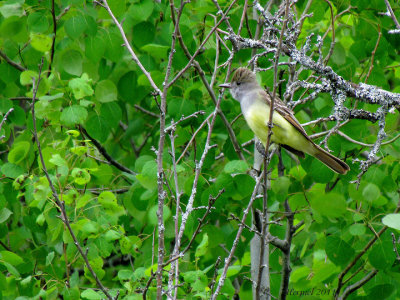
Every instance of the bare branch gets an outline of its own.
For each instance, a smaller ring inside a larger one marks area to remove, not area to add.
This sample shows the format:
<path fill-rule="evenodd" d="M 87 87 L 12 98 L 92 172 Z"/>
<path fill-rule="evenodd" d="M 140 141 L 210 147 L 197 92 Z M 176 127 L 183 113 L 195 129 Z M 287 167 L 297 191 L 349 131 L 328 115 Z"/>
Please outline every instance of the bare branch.
<path fill-rule="evenodd" d="M 3 117 L 2 121 L 0 123 L 0 132 L 4 124 L 7 120 L 8 117 L 10 113 L 14 111 L 14 108 L 10 108 Z M 0 140 L 1 140 L 5 138 L 4 134 L 3 136 L 0 136 Z"/>
<path fill-rule="evenodd" d="M 400 29 L 400 24 L 396 17 L 388 0 L 384 0 L 388 10 L 389 14 L 391 17 L 393 21 L 394 22 L 397 29 Z"/>
<path fill-rule="evenodd" d="M 161 91 L 152 78 L 151 75 L 142 64 L 133 50 L 131 46 L 121 25 L 114 15 L 109 6 L 107 0 L 100 0 L 102 1 L 102 5 L 107 11 L 110 16 L 119 30 L 124 42 L 124 45 L 128 50 L 132 58 L 136 63 L 145 75 L 149 81 L 152 87 L 154 88 L 158 95 L 161 95 Z"/>
<path fill-rule="evenodd" d="M 26 68 L 11 60 L 4 52 L 0 50 L 0 56 L 10 65 L 16 69 L 22 72 L 23 71 L 27 70 Z"/>
<path fill-rule="evenodd" d="M 105 148 L 95 139 L 89 135 L 85 128 L 81 126 L 79 126 L 79 128 L 85 136 L 86 136 L 90 139 L 93 144 L 109 163 L 117 168 L 122 171 L 133 175 L 134 175 L 138 174 L 136 173 L 113 159 L 107 152 Z"/>

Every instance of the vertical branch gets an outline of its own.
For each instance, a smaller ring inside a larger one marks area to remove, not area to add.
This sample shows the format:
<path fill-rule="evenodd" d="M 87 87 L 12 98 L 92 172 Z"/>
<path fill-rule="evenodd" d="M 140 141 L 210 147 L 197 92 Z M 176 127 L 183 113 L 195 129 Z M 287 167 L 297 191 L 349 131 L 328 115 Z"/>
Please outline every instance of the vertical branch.
<path fill-rule="evenodd" d="M 325 0 L 325 2 L 329 5 L 331 16 L 331 22 L 332 36 L 332 40 L 330 45 L 330 49 L 327 55 L 324 60 L 324 61 L 325 66 L 328 62 L 330 58 L 333 53 L 334 48 L 335 44 L 335 32 L 334 23 L 335 19 L 333 15 L 333 9 L 332 5 L 329 0 Z M 329 31 L 329 29 L 326 33 L 326 36 Z M 325 36 L 324 37 L 325 39 Z"/>
<path fill-rule="evenodd" d="M 51 0 L 51 10 L 53 26 L 53 35 L 51 48 L 50 53 L 50 60 L 48 68 L 48 72 L 49 71 L 47 75 L 49 77 L 51 73 L 53 60 L 54 60 L 55 48 L 56 35 L 57 27 L 57 21 L 55 13 L 55 0 Z"/>
<path fill-rule="evenodd" d="M 378 26 L 378 36 L 376 44 L 373 51 L 372 50 L 371 57 L 371 62 L 370 67 L 366 76 L 365 83 L 367 83 L 371 73 L 374 66 L 374 59 L 376 52 L 377 49 L 380 42 L 381 37 L 382 35 L 379 23 Z"/>
<path fill-rule="evenodd" d="M 287 222 L 285 238 L 285 246 L 282 250 L 283 257 L 281 283 L 279 297 L 280 300 L 285 300 L 287 296 L 289 288 L 289 281 L 291 272 L 290 261 L 290 251 L 293 234 L 296 232 L 293 226 L 294 214 L 291 210 L 289 203 L 287 198 L 284 203 L 286 214 Z"/>
<path fill-rule="evenodd" d="M 400 29 L 400 24 L 397 19 L 390 4 L 388 0 L 384 0 L 387 7 L 389 13 L 392 19 L 395 24 L 397 29 Z"/>
<path fill-rule="evenodd" d="M 173 168 L 175 187 L 176 208 L 175 215 L 175 237 L 177 237 L 179 232 L 179 227 L 180 197 L 181 195 L 179 189 L 178 179 L 176 166 L 175 147 L 174 140 L 175 142 L 175 130 L 171 130 L 170 134 L 171 146 L 171 153 Z M 168 289 L 171 293 L 172 297 L 173 295 L 176 300 L 177 290 L 177 285 L 179 277 L 179 260 L 177 259 L 171 263 L 171 267 L 169 279 L 168 284 Z M 172 293 L 174 279 L 175 277 L 175 289 Z"/>
<path fill-rule="evenodd" d="M 216 41 L 216 50 L 214 66 L 214 71 L 211 80 L 210 85 L 211 89 L 212 89 L 215 83 L 217 73 L 218 69 L 218 64 L 220 52 L 220 37 L 218 31 L 215 31 Z M 216 17 L 214 17 L 214 27 L 216 24 Z"/>
<path fill-rule="evenodd" d="M 268 211 L 268 200 L 267 191 L 268 177 L 267 166 L 269 165 L 269 161 L 264 154 L 264 167 L 263 171 L 264 175 L 263 190 L 263 207 L 262 218 L 261 225 L 262 223 L 260 242 L 260 251 L 258 259 L 259 260 L 258 265 L 259 266 L 255 292 L 255 300 L 261 300 L 261 295 L 265 295 L 267 300 L 270 299 L 270 285 L 269 278 L 270 280 L 269 271 L 269 246 L 266 242 L 267 226 L 269 218 Z M 269 281 L 263 284 L 263 280 L 262 282 L 263 275 Z M 261 292 L 261 287 L 264 287 L 265 285 L 266 291 L 262 290 Z"/>
<path fill-rule="evenodd" d="M 237 35 L 240 35 L 241 31 L 243 27 L 243 23 L 244 23 L 247 12 L 248 6 L 248 0 L 245 0 L 245 1 L 242 14 L 241 19 L 239 26 Z"/>
<path fill-rule="evenodd" d="M 195 173 L 194 180 L 192 186 L 192 191 L 187 204 L 186 209 L 181 218 L 181 222 L 178 235 L 176 236 L 176 240 L 173 252 L 174 256 L 180 256 L 180 250 L 182 239 L 186 226 L 187 221 L 189 216 L 193 211 L 194 201 L 197 194 L 197 186 L 199 178 L 200 178 L 201 172 L 204 162 L 209 150 L 211 149 L 210 143 L 211 137 L 215 123 L 217 114 L 220 104 L 222 97 L 218 99 L 217 105 L 213 113 L 211 122 L 207 121 L 208 127 L 208 131 L 203 153 L 201 157 L 199 162 L 196 162 Z"/>
<path fill-rule="evenodd" d="M 167 84 L 171 73 L 172 63 L 175 52 L 176 41 L 179 30 L 179 24 L 181 15 L 186 2 L 181 0 L 181 5 L 178 14 L 171 43 L 171 50 L 169 54 L 167 67 L 163 85 L 163 90 L 161 95 L 160 112 L 160 135 L 157 153 L 157 172 L 158 194 L 158 208 L 157 212 L 158 224 L 158 255 L 157 280 L 157 299 L 161 300 L 163 292 L 162 278 L 163 264 L 165 252 L 164 235 L 165 228 L 163 211 L 166 194 L 164 187 L 164 182 L 163 157 L 165 138 L 166 134 L 165 125 L 167 109 L 167 101 L 166 101 L 168 89 L 172 84 Z"/>
<path fill-rule="evenodd" d="M 251 197 L 247 206 L 243 213 L 236 236 L 234 241 L 230 252 L 228 256 L 224 262 L 224 267 L 217 285 L 216 289 L 211 298 L 211 300 L 216 300 L 219 293 L 224 284 L 229 266 L 239 242 L 242 233 L 245 226 L 245 222 L 249 213 L 250 212 L 254 202 L 257 197 L 259 186 L 260 188 L 261 181 L 263 177 L 263 172 L 261 175 L 256 178 L 256 183 L 252 193 Z"/>
<path fill-rule="evenodd" d="M 10 108 L 3 117 L 2 121 L 0 123 L 0 132 L 2 128 L 5 122 L 6 122 L 9 115 L 14 109 L 15 108 Z M 0 141 L 5 138 L 4 134 L 3 136 L 0 136 Z"/>
<path fill-rule="evenodd" d="M 283 22 L 277 47 L 274 58 L 274 83 L 270 106 L 270 113 L 268 123 L 268 130 L 267 141 L 265 147 L 265 153 L 268 153 L 271 141 L 273 122 L 274 104 L 276 96 L 278 84 L 277 74 L 278 72 L 278 66 L 281 48 L 284 34 L 288 18 L 290 4 L 290 0 L 285 0 L 285 13 Z M 267 273 L 269 267 L 263 265 L 267 262 L 264 262 L 264 253 L 266 245 L 265 241 L 265 237 L 267 233 L 268 217 L 267 180 L 267 170 L 269 163 L 265 156 L 264 161 L 264 172 L 265 176 L 264 180 L 263 203 L 262 229 L 261 236 L 261 248 L 259 260 L 259 268 L 257 280 L 256 285 L 256 299 L 260 299 L 260 293 L 262 273 L 265 266 Z"/>

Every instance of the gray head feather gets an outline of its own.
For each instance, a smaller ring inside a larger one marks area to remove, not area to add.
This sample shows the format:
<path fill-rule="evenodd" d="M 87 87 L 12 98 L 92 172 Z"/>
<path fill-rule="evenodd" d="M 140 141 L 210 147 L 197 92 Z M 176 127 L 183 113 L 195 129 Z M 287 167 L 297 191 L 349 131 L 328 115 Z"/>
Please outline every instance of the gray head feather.
<path fill-rule="evenodd" d="M 246 68 L 241 67 L 236 70 L 232 78 L 231 85 L 231 89 L 230 91 L 233 98 L 240 102 L 244 96 L 250 92 L 257 91 L 261 88 L 256 79 L 255 73 L 250 70 Z"/>

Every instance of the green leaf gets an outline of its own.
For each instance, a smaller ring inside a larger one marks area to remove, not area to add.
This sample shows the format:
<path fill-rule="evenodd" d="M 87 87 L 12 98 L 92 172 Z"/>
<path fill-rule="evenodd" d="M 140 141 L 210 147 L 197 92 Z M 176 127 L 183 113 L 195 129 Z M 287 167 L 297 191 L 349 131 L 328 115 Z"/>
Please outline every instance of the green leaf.
<path fill-rule="evenodd" d="M 39 100 L 42 101 L 51 101 L 62 98 L 64 95 L 64 93 L 56 93 L 58 94 L 50 95 L 44 95 L 39 97 Z"/>
<path fill-rule="evenodd" d="M 207 253 L 208 247 L 208 234 L 204 232 L 203 237 L 201 242 L 196 249 L 195 256 L 197 258 L 203 256 Z"/>
<path fill-rule="evenodd" d="M 311 157 L 307 157 L 307 159 L 301 161 L 307 161 L 311 160 L 311 165 L 310 169 L 307 173 L 316 181 L 314 182 L 322 183 L 326 183 L 330 181 L 333 178 L 334 174 L 330 169 L 323 164 L 323 163 L 316 159 Z"/>
<path fill-rule="evenodd" d="M 29 15 L 27 19 L 27 23 L 30 31 L 38 33 L 42 33 L 46 32 L 49 27 L 49 23 L 47 19 L 45 14 L 39 11 L 29 14 Z"/>
<path fill-rule="evenodd" d="M 398 214 L 389 214 L 382 218 L 382 223 L 385 225 L 394 229 L 400 230 L 400 214 L 396 213 Z"/>
<path fill-rule="evenodd" d="M 104 191 L 106 192 L 102 192 L 98 197 L 98 200 L 99 202 L 104 208 L 109 209 L 113 209 L 118 205 L 117 200 L 115 196 L 112 192 L 108 191 Z"/>
<path fill-rule="evenodd" d="M 65 72 L 70 73 L 68 74 L 79 76 L 82 74 L 82 66 L 83 60 L 82 56 L 80 52 L 75 50 L 69 50 L 64 52 L 61 58 L 62 66 Z"/>
<path fill-rule="evenodd" d="M 380 190 L 378 186 L 372 183 L 368 183 L 364 188 L 362 194 L 365 199 L 370 202 L 374 202 L 373 201 L 378 199 L 380 195 Z"/>
<path fill-rule="evenodd" d="M 107 2 L 109 6 L 115 17 L 117 17 L 117 18 L 126 12 L 126 1 L 124 0 L 108 0 Z M 100 10 L 99 11 L 99 17 L 102 18 L 111 18 L 107 11 L 104 9 Z"/>
<path fill-rule="evenodd" d="M 364 235 L 366 230 L 366 226 L 362 224 L 353 224 L 349 227 L 349 231 L 351 235 L 356 236 L 360 236 Z"/>
<path fill-rule="evenodd" d="M 173 98 L 169 103 L 169 109 L 170 115 L 174 118 L 179 119 L 183 116 L 186 116 L 192 114 L 196 109 L 192 102 L 190 100 L 186 100 L 181 98 Z M 146 85 L 148 85 L 148 79 L 141 76 L 140 75 L 139 80 L 143 78 L 144 82 L 139 82 L 139 84 Z"/>
<path fill-rule="evenodd" d="M 336 236 L 328 236 L 326 239 L 326 247 L 325 247 L 328 258 L 336 265 L 344 265 L 350 261 L 353 257 L 355 252 L 351 246 L 347 243 L 338 237 Z"/>
<path fill-rule="evenodd" d="M 62 158 L 60 154 L 57 153 L 52 155 L 51 159 L 49 159 L 49 162 L 55 165 L 60 167 L 62 166 L 66 166 L 68 165 L 65 159 Z"/>
<path fill-rule="evenodd" d="M 118 91 L 119 95 L 123 100 L 128 101 L 134 97 L 134 95 L 133 91 L 136 90 L 137 76 L 135 72 L 131 71 L 130 71 L 121 76 L 121 77 L 118 82 Z"/>
<path fill-rule="evenodd" d="M 86 73 L 83 73 L 81 77 L 80 78 L 76 78 L 69 81 L 68 85 L 71 89 L 76 99 L 81 99 L 87 96 L 91 96 L 94 92 L 91 86 L 91 80 Z"/>
<path fill-rule="evenodd" d="M 100 142 L 105 142 L 110 133 L 110 129 L 108 125 L 108 123 L 103 117 L 99 116 L 96 114 L 92 114 L 88 119 L 86 123 L 86 129 L 90 136 L 99 141 Z"/>
<path fill-rule="evenodd" d="M 88 115 L 87 111 L 84 107 L 77 105 L 72 105 L 72 106 L 65 108 L 62 112 L 60 118 L 60 122 L 64 125 L 68 127 L 72 127 L 76 124 L 83 124 L 86 119 Z"/>
<path fill-rule="evenodd" d="M 74 168 L 71 173 L 71 175 L 74 179 L 74 182 L 80 185 L 84 185 L 88 183 L 90 180 L 90 175 L 87 170 L 79 168 Z"/>
<path fill-rule="evenodd" d="M 369 291 L 368 296 L 365 298 L 370 299 L 390 299 L 390 297 L 392 294 L 396 289 L 392 284 L 381 284 L 373 286 L 372 287 Z"/>
<path fill-rule="evenodd" d="M 96 35 L 96 36 L 91 37 L 86 37 L 85 40 L 85 57 L 91 61 L 97 64 L 104 54 L 106 48 L 103 40 L 100 36 Z"/>
<path fill-rule="evenodd" d="M 311 282 L 312 285 L 318 285 L 334 274 L 338 272 L 339 268 L 340 267 L 335 267 L 335 265 L 331 263 L 326 263 L 325 261 L 315 260 L 312 267 L 314 276 L 312 277 Z"/>
<path fill-rule="evenodd" d="M 35 49 L 40 52 L 46 52 L 50 50 L 52 45 L 52 38 L 44 34 L 38 33 L 31 33 L 30 37 L 31 41 L 31 46 Z"/>
<path fill-rule="evenodd" d="M 391 267 L 395 259 L 395 254 L 393 250 L 393 244 L 389 233 L 384 233 L 379 240 L 378 240 L 370 251 L 368 257 L 369 261 L 373 267 L 379 270 L 383 270 L 387 269 Z"/>
<path fill-rule="evenodd" d="M 55 256 L 55 252 L 53 251 L 51 251 L 46 257 L 46 266 L 52 265 L 50 264 L 52 263 Z"/>
<path fill-rule="evenodd" d="M 104 80 L 102 81 L 101 81 L 96 85 L 95 92 L 96 99 L 100 102 L 111 102 L 117 100 L 117 89 L 113 82 L 109 80 Z"/>
<path fill-rule="evenodd" d="M 20 81 L 21 85 L 32 85 L 33 83 L 33 78 L 35 78 L 35 82 L 37 80 L 38 76 L 37 72 L 30 70 L 25 70 L 27 71 L 23 71 L 20 75 Z"/>
<path fill-rule="evenodd" d="M 144 21 L 148 19 L 152 13 L 154 8 L 154 1 L 152 0 L 144 0 L 137 3 L 133 4 L 129 7 L 128 14 L 134 19 L 140 21 Z"/>
<path fill-rule="evenodd" d="M 276 194 L 285 196 L 286 195 L 288 194 L 289 187 L 291 183 L 290 179 L 289 178 L 285 176 L 281 176 L 272 181 L 272 189 Z"/>
<path fill-rule="evenodd" d="M 121 122 L 122 116 L 122 111 L 119 105 L 115 102 L 108 102 L 110 103 L 105 103 L 101 106 L 101 110 L 100 115 L 102 117 L 108 122 L 108 126 L 111 128 L 116 129 L 119 125 L 120 120 Z"/>
<path fill-rule="evenodd" d="M 140 23 L 135 25 L 132 31 L 138 33 L 132 36 L 132 40 L 135 46 L 139 48 L 143 47 L 144 45 L 149 44 L 154 40 L 155 32 L 155 28 L 153 24 L 149 22 L 142 22 Z"/>
<path fill-rule="evenodd" d="M 20 17 L 23 15 L 24 11 L 22 7 L 22 5 L 24 1 L 7 1 L 1 6 L 0 7 L 0 12 L 3 16 L 4 18 L 8 18 L 12 16 L 15 16 Z"/>
<path fill-rule="evenodd" d="M 336 218 L 341 217 L 346 213 L 346 202 L 344 196 L 340 194 L 332 192 L 326 194 L 324 190 L 324 185 L 316 184 L 310 191 L 309 195 L 309 199 L 311 204 L 312 209 L 316 211 L 323 216 Z"/>
<path fill-rule="evenodd" d="M 121 238 L 121 234 L 118 232 L 114 230 L 109 230 L 105 233 L 104 237 L 107 242 L 108 240 L 108 242 L 117 240 Z"/>
<path fill-rule="evenodd" d="M 82 156 L 83 155 L 87 152 L 88 148 L 89 147 L 83 146 L 75 146 L 77 147 L 72 147 L 71 146 L 70 151 L 73 153 L 79 156 Z"/>
<path fill-rule="evenodd" d="M 148 211 L 148 221 L 150 225 L 155 226 L 156 226 L 158 221 L 157 216 L 158 207 L 157 205 L 153 205 Z M 163 218 L 164 222 L 169 219 L 170 215 L 171 217 L 171 212 L 168 206 L 164 205 L 163 208 Z"/>
<path fill-rule="evenodd" d="M 119 244 L 121 249 L 121 253 L 125 255 L 130 253 L 132 249 L 132 244 L 129 238 L 125 237 L 123 237 L 119 240 Z"/>
<path fill-rule="evenodd" d="M 104 56 L 108 59 L 113 62 L 119 63 L 124 52 L 124 48 L 122 47 L 123 41 L 121 37 L 119 32 L 110 30 L 109 30 L 103 35 L 103 39 L 105 44 L 105 49 Z"/>
<path fill-rule="evenodd" d="M 20 256 L 12 252 L 8 251 L 0 251 L 0 262 L 6 262 L 14 266 L 16 266 L 22 264 L 24 261 Z"/>
<path fill-rule="evenodd" d="M 93 290 L 94 289 L 85 289 L 80 295 L 82 298 L 92 300 L 101 300 L 102 298 L 102 294 Z"/>
<path fill-rule="evenodd" d="M 162 60 L 160 59 L 164 59 L 167 57 L 168 51 L 170 47 L 157 44 L 148 44 L 144 46 L 141 49 L 146 52 L 153 57 Z"/>
<path fill-rule="evenodd" d="M 1 166 L 1 173 L 5 175 L 4 176 L 11 178 L 16 178 L 21 175 L 24 174 L 24 169 L 23 169 L 19 166 L 12 163 L 7 162 Z"/>
<path fill-rule="evenodd" d="M 81 36 L 84 31 L 85 31 L 87 24 L 84 17 L 81 15 L 77 15 L 65 21 L 64 26 L 65 31 L 70 38 L 75 39 Z"/>
<path fill-rule="evenodd" d="M 14 213 L 7 208 L 4 208 L 0 210 L 0 224 L 6 221 L 7 221 L 7 219 Z"/>
<path fill-rule="evenodd" d="M 233 160 L 235 161 L 230 161 L 226 164 L 224 168 L 224 172 L 229 174 L 238 173 L 246 173 L 247 169 L 248 171 L 248 166 L 246 162 L 241 160 Z"/>
<path fill-rule="evenodd" d="M 134 276 L 134 272 L 132 270 L 128 270 L 124 269 L 125 270 L 120 270 L 118 271 L 118 275 L 117 275 L 120 280 L 129 280 Z"/>
<path fill-rule="evenodd" d="M 21 141 L 21 142 L 16 143 L 13 145 L 11 150 L 8 155 L 8 161 L 11 163 L 19 165 L 22 161 L 23 162 L 29 153 L 30 149 L 30 143 L 25 141 Z"/>

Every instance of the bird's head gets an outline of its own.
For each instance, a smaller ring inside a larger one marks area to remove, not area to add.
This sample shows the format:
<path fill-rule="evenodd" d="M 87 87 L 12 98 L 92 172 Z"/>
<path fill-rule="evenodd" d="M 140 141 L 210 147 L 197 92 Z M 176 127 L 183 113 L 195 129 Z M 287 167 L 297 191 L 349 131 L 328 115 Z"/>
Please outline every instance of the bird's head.
<path fill-rule="evenodd" d="M 231 83 L 221 84 L 220 87 L 229 88 L 233 98 L 239 101 L 244 94 L 255 89 L 259 88 L 259 85 L 257 81 L 255 73 L 250 70 L 242 67 L 237 69 L 234 73 L 232 78 Z"/>

